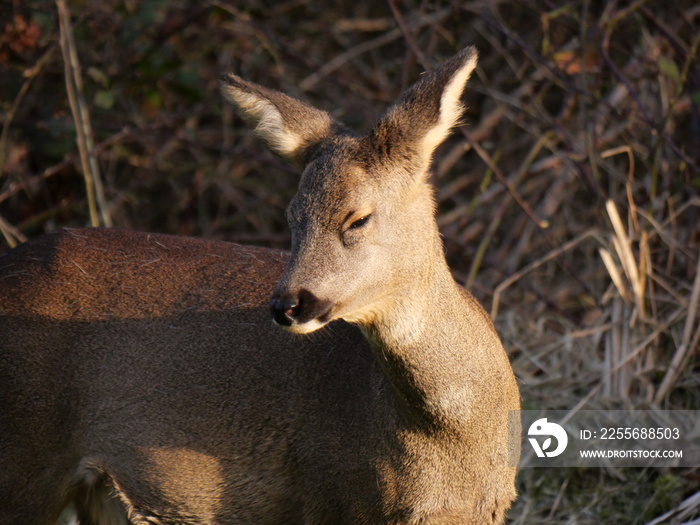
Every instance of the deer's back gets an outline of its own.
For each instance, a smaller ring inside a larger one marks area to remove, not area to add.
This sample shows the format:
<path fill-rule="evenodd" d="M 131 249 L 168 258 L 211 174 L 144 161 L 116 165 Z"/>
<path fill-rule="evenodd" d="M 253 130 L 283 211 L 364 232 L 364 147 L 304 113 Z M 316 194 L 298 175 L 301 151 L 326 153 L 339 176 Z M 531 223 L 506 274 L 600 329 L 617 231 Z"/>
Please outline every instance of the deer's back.
<path fill-rule="evenodd" d="M 294 499 L 304 492 L 343 492 L 322 472 L 337 469 L 343 461 L 361 461 L 348 446 L 357 437 L 359 449 L 368 449 L 362 438 L 368 431 L 365 410 L 386 383 L 359 331 L 341 322 L 313 337 L 294 336 L 272 326 L 267 304 L 288 257 L 284 252 L 227 243 L 112 230 L 64 230 L 33 241 L 0 258 L 0 397 L 5 405 L 0 415 L 0 467 L 7 472 L 9 457 L 34 457 L 45 475 L 80 476 L 80 469 L 103 470 L 119 482 L 126 493 L 137 495 L 136 508 L 159 508 L 163 501 L 181 502 L 182 508 L 160 510 L 182 520 L 185 514 L 235 516 L 251 522 L 295 521 Z M 305 488 L 291 474 L 312 464 L 319 477 L 307 476 Z M 17 487 L 0 475 L 0 494 L 18 493 Z M 236 502 L 237 510 L 222 507 L 222 502 Z M 47 474 L 47 465 L 54 465 L 56 472 Z M 31 479 L 33 475 L 25 470 L 20 476 Z"/>
<path fill-rule="evenodd" d="M 229 243 L 110 229 L 63 229 L 25 244 L 0 258 L 0 290 L 3 300 L 1 314 L 34 315 L 60 321 L 92 321 L 124 319 L 151 319 L 176 315 L 188 311 L 217 311 L 264 306 L 287 261 L 286 252 Z"/>

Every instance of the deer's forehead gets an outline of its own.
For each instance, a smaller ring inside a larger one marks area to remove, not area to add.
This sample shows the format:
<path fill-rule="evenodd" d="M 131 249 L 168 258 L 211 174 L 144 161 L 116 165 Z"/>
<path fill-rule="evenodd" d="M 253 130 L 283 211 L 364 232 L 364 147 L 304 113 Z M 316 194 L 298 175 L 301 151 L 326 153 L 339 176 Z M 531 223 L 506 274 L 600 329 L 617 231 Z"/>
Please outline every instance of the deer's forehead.
<path fill-rule="evenodd" d="M 318 158 L 308 165 L 302 176 L 297 194 L 290 205 L 290 212 L 307 214 L 310 212 L 326 214 L 362 205 L 362 203 L 375 197 L 381 189 L 380 181 L 369 172 L 362 163 L 353 158 L 341 157 L 334 155 L 326 155 Z"/>

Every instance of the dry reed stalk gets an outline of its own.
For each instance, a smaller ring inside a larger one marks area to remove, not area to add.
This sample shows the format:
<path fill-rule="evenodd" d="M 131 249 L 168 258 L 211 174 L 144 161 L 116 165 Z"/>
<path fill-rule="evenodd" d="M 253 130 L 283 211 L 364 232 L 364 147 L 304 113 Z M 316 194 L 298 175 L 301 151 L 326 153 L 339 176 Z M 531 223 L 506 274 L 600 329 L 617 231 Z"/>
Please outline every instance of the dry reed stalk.
<path fill-rule="evenodd" d="M 626 232 L 614 202 L 609 199 L 606 203 L 606 209 L 614 230 L 614 234 L 612 238 L 613 245 L 619 257 L 625 274 L 632 288 L 632 295 L 636 309 L 636 313 L 641 319 L 645 319 L 644 296 L 643 292 L 644 286 L 643 281 L 645 276 L 639 272 L 639 266 L 631 250 L 631 241 Z"/>
<path fill-rule="evenodd" d="M 700 322 L 696 322 L 697 313 L 700 302 L 700 251 L 697 257 L 697 263 L 694 282 L 692 290 L 687 306 L 687 312 L 681 342 L 677 348 L 654 398 L 654 402 L 658 405 L 662 403 L 664 399 L 673 387 L 678 378 L 683 371 L 683 367 L 697 347 L 700 339 Z"/>
<path fill-rule="evenodd" d="M 670 511 L 647 523 L 647 525 L 673 525 L 682 523 L 685 525 L 700 525 L 700 520 L 697 516 L 700 512 L 700 490 L 687 498 L 679 505 Z M 690 521 L 684 521 L 690 518 L 696 518 Z"/>

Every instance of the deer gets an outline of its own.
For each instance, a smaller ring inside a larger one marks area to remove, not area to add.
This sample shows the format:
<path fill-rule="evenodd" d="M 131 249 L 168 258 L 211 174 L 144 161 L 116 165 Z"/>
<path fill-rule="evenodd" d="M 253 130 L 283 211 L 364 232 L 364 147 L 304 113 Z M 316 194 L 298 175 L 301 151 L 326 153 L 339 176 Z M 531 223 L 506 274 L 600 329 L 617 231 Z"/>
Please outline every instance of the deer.
<path fill-rule="evenodd" d="M 436 218 L 434 191 L 429 179 L 434 151 L 462 119 L 464 88 L 477 63 L 477 50 L 468 46 L 414 83 L 365 135 L 357 135 L 324 112 L 282 93 L 228 74 L 221 78 L 221 92 L 270 149 L 302 170 L 298 189 L 285 214 L 291 230 L 291 252 L 217 241 L 106 228 L 67 228 L 35 238 L 0 256 L 0 524 L 55 524 L 66 508 L 73 508 L 79 524 L 501 524 L 516 495 L 515 480 L 520 447 L 519 392 L 513 369 L 490 317 L 475 298 L 457 283 L 447 264 Z"/>

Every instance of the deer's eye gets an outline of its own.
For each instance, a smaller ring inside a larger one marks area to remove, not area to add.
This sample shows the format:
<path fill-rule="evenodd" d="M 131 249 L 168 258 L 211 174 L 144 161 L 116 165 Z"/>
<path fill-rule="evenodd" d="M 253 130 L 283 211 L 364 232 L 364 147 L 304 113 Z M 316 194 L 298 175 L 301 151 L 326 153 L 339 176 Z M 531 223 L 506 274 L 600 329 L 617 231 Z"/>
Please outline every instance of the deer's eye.
<path fill-rule="evenodd" d="M 368 214 L 355 220 L 349 225 L 348 229 L 357 229 L 363 227 L 369 220 L 372 214 Z"/>

